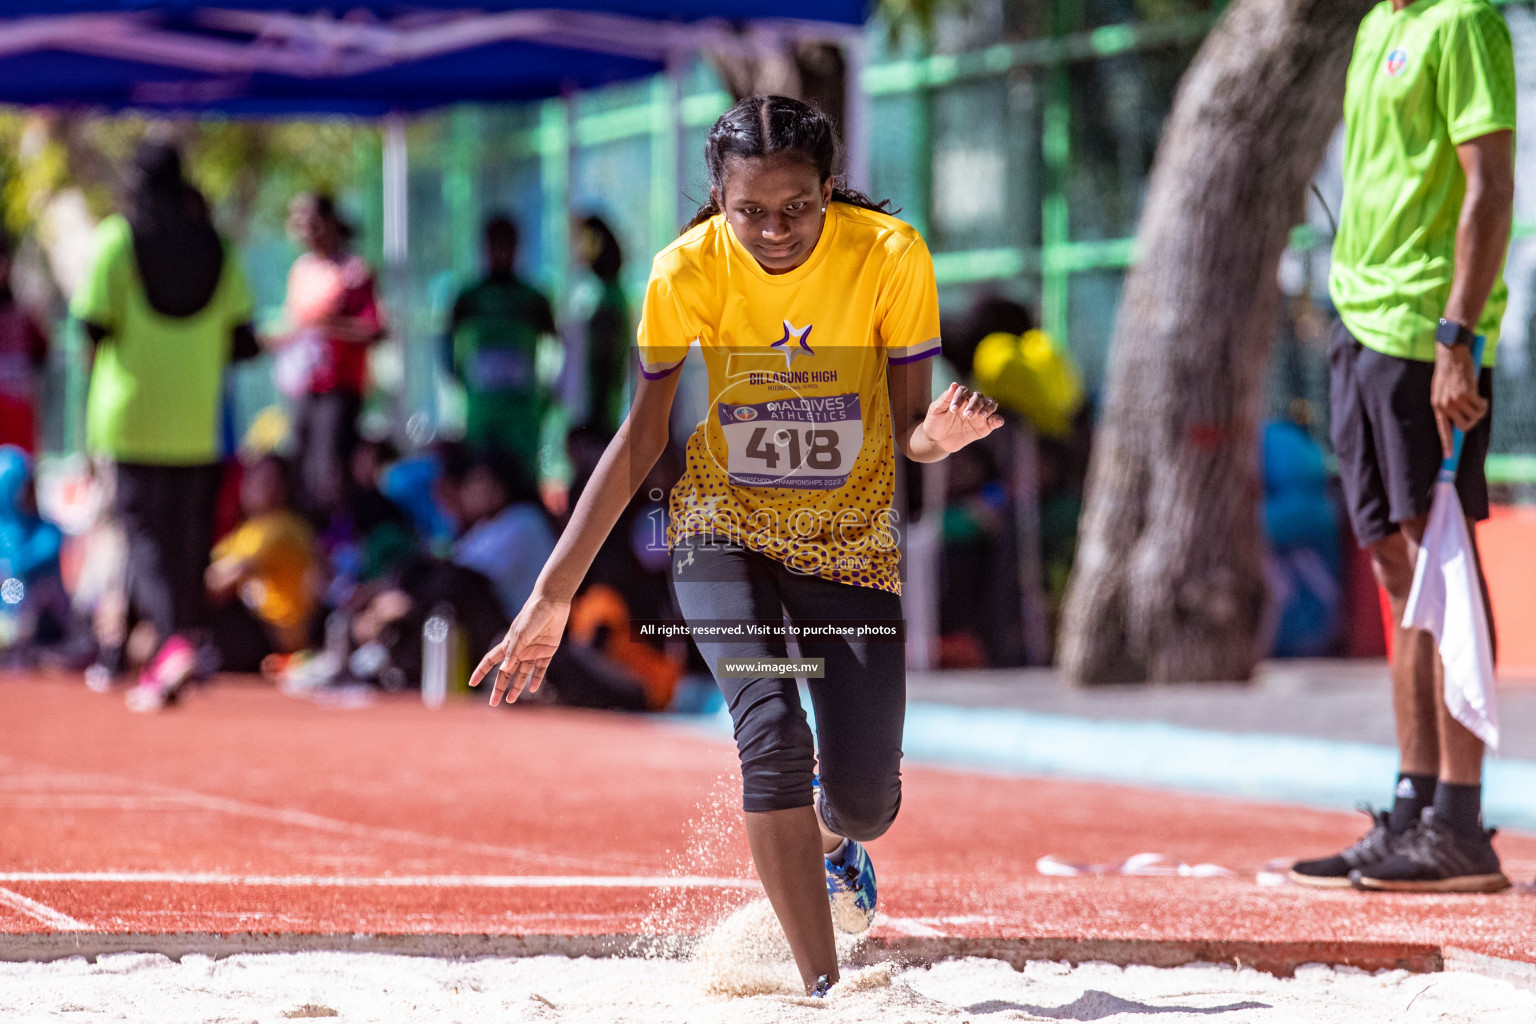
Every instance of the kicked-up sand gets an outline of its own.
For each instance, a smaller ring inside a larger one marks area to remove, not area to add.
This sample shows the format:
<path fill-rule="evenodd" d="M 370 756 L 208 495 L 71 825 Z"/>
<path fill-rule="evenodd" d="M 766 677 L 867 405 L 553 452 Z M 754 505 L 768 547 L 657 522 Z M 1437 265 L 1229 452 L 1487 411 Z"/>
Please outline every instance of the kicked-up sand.
<path fill-rule="evenodd" d="M 249 954 L 217 959 L 191 954 L 177 962 L 159 954 L 123 954 L 40 963 L 0 963 L 0 1020 L 7 1024 L 125 1022 L 140 1024 L 264 1024 L 311 1019 L 388 1024 L 513 1024 L 854 1024 L 987 1024 L 1014 1021 L 1099 1021 L 1123 1024 L 1336 1024 L 1450 1022 L 1529 1024 L 1536 1020 L 1536 992 L 1464 971 L 1418 974 L 1303 966 L 1289 979 L 1225 965 L 1203 964 L 1172 968 L 1030 962 L 1021 972 L 1000 961 L 972 958 L 904 968 L 890 963 L 850 969 L 824 1001 L 804 997 L 766 900 L 755 901 L 726 919 L 687 959 L 633 957 L 601 959 L 555 957 L 462 960 L 352 953 Z M 856 953 L 856 940 L 843 941 L 843 952 Z"/>

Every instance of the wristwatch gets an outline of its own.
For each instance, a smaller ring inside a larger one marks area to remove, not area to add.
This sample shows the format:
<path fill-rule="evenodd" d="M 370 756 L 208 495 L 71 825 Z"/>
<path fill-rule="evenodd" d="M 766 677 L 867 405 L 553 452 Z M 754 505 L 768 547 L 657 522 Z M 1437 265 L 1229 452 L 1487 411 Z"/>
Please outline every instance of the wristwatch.
<path fill-rule="evenodd" d="M 1474 339 L 1474 332 L 1457 322 L 1441 318 L 1435 334 L 1435 340 L 1440 344 L 1450 348 L 1461 346 L 1470 347 Z"/>

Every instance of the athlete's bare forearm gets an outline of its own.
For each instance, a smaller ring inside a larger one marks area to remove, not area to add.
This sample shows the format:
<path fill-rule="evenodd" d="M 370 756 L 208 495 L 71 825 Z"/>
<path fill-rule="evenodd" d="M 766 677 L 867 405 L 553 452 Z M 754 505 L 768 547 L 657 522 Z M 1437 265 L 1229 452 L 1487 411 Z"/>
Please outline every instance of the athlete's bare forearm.
<path fill-rule="evenodd" d="M 669 416 L 679 374 L 675 373 L 659 381 L 641 380 L 630 413 L 604 453 L 572 513 L 571 519 L 534 586 L 533 597 L 570 601 L 610 532 L 667 445 Z"/>
<path fill-rule="evenodd" d="M 1452 286 L 1444 317 L 1474 330 L 1505 260 L 1512 225 L 1514 186 L 1512 132 L 1502 131 L 1472 140 L 1458 147 L 1458 158 L 1466 175 L 1467 187 L 1457 229 Z"/>
<path fill-rule="evenodd" d="M 926 463 L 941 460 L 948 454 L 933 441 L 922 428 L 931 396 L 932 362 L 926 359 L 902 364 L 891 363 L 888 368 L 894 439 L 899 451 L 912 461 Z"/>
<path fill-rule="evenodd" d="M 903 452 L 912 462 L 929 463 L 944 459 L 950 453 L 938 445 L 924 430 L 923 421 L 921 418 L 909 427 L 901 446 Z"/>

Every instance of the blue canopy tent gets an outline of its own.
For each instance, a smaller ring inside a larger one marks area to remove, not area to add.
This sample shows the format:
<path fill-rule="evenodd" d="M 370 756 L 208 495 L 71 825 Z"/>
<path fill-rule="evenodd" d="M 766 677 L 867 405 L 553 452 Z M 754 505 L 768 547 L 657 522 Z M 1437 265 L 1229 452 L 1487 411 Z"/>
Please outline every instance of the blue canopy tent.
<path fill-rule="evenodd" d="M 845 43 L 857 70 L 860 32 L 868 0 L 536 0 L 164 0 L 0 0 L 0 103 L 174 114 L 218 113 L 248 117 L 332 114 L 385 117 L 384 252 L 391 278 L 399 279 L 408 256 L 404 114 L 461 102 L 505 102 L 545 98 L 669 71 L 679 78 L 680 57 L 706 50 L 758 55 L 807 39 Z M 852 177 L 865 177 L 861 107 L 854 102 L 846 127 Z M 857 97 L 856 70 L 849 75 L 851 99 Z"/>
<path fill-rule="evenodd" d="M 450 103 L 527 100 L 657 73 L 676 55 L 707 49 L 758 52 L 803 39 L 852 41 L 866 13 L 864 0 L 739 0 L 715 5 L 693 0 L 591 0 L 585 3 L 428 0 L 401 3 L 376 0 L 227 0 L 208 3 L 125 0 L 0 0 L 0 102 L 177 111 L 220 111 L 237 115 L 340 113 L 368 115 L 419 110 Z"/>
<path fill-rule="evenodd" d="M 506 102 L 544 98 L 668 71 L 678 78 L 681 56 L 706 50 L 760 55 L 805 40 L 839 41 L 850 53 L 847 143 L 849 176 L 862 183 L 865 166 L 864 120 L 858 87 L 859 41 L 867 0 L 538 0 L 215 0 L 0 0 L 0 103 L 183 114 L 213 112 L 248 117 L 327 114 L 385 117 L 385 259 L 396 272 L 407 259 L 403 114 L 461 102 Z"/>
<path fill-rule="evenodd" d="M 861 30 L 870 0 L 409 0 L 211 0 L 0 0 L 0 103 L 186 115 L 212 112 L 248 117 L 332 114 L 384 117 L 384 250 L 388 280 L 402 281 L 409 257 L 404 115 L 457 102 L 521 102 L 668 72 L 681 107 L 681 57 L 706 50 L 756 57 L 807 41 L 840 43 L 848 56 L 848 98 L 843 129 L 849 177 L 866 184 L 867 120 L 859 79 L 862 66 Z M 909 661 L 920 668 L 933 664 L 937 626 L 937 534 L 927 517 L 909 529 Z M 674 112 L 674 131 L 682 138 L 680 111 Z"/>

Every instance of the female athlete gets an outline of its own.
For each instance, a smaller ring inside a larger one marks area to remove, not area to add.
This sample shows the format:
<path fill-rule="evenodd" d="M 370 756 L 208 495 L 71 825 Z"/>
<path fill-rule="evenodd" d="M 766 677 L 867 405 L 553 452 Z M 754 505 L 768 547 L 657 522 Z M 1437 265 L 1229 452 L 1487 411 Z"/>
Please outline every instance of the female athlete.
<path fill-rule="evenodd" d="M 715 122 L 706 147 L 711 199 L 653 264 L 638 333 L 642 375 L 628 416 L 600 462 L 527 603 L 472 675 L 472 686 L 493 673 L 492 705 L 538 687 L 560 641 L 574 594 L 600 546 L 665 446 L 679 368 L 695 340 L 708 369 L 710 409 L 687 443 L 685 472 L 671 492 L 668 529 L 674 595 L 730 707 L 742 766 L 746 827 L 756 869 L 782 926 L 808 993 L 823 993 L 839 979 L 833 923 L 850 932 L 867 928 L 875 913 L 875 875 L 863 843 L 885 833 L 898 811 L 905 688 L 904 644 L 889 641 L 902 619 L 894 499 L 895 446 L 915 462 L 935 462 L 1002 425 L 995 402 L 954 382 L 932 402 L 930 357 L 939 352 L 939 312 L 931 256 L 917 232 L 860 193 L 838 187 L 833 171 L 837 145 L 832 123 L 819 110 L 794 100 L 772 96 L 743 99 Z M 803 658 L 823 658 L 824 676 L 809 680 L 819 743 L 814 743 L 792 674 L 724 674 L 721 662 L 785 657 L 788 622 Z M 700 635 L 721 624 L 741 632 Z"/>

